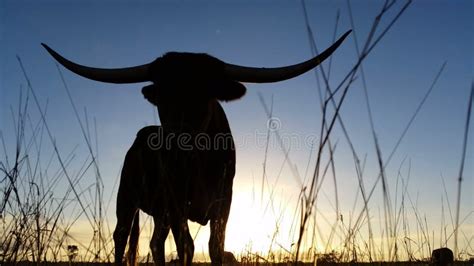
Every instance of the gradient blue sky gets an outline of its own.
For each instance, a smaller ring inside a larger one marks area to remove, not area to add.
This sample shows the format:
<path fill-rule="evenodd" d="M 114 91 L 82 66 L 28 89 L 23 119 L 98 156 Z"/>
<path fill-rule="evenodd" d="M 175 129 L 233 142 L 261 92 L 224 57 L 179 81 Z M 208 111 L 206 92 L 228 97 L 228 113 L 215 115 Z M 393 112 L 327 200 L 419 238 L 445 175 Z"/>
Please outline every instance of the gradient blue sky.
<path fill-rule="evenodd" d="M 41 103 L 49 102 L 47 119 L 61 153 L 65 156 L 78 144 L 77 161 L 71 167 L 71 172 L 78 168 L 87 155 L 82 135 L 53 60 L 40 45 L 42 41 L 68 58 L 83 64 L 100 67 L 119 67 L 146 63 L 168 51 L 205 52 L 231 63 L 253 66 L 277 66 L 299 62 L 311 56 L 300 1 L 133 1 L 17 1 L 1 0 L 0 5 L 0 127 L 6 139 L 14 143 L 10 106 L 16 107 L 20 87 L 27 88 L 15 55 L 21 57 Z M 450 200 L 454 203 L 469 91 L 473 77 L 473 17 L 472 1 L 439 1 L 415 1 L 371 54 L 364 64 L 376 129 L 384 158 L 389 154 L 442 64 L 447 61 L 445 71 L 409 131 L 387 169 L 389 180 L 394 183 L 403 158 L 411 159 L 410 191 L 434 227 L 439 226 L 442 175 L 445 179 Z M 230 224 L 244 214 L 238 211 L 252 208 L 254 191 L 259 195 L 265 149 L 255 144 L 255 135 L 266 133 L 267 118 L 258 98 L 258 92 L 269 102 L 274 99 L 274 116 L 280 120 L 282 134 L 318 135 L 321 116 L 314 75 L 308 73 L 295 79 L 273 84 L 247 84 L 248 94 L 240 101 L 223 104 L 239 147 L 234 203 Z M 99 159 L 107 199 L 116 193 L 113 189 L 126 151 L 131 144 L 138 129 L 145 125 L 156 123 L 155 111 L 139 92 L 143 84 L 117 85 L 94 82 L 62 70 L 80 113 L 85 107 L 90 117 L 97 121 Z M 378 172 L 360 77 L 350 90 L 341 112 L 346 126 L 360 158 L 367 156 L 366 172 L 367 186 L 371 186 Z M 311 25 L 320 50 L 330 45 L 337 11 L 341 11 L 338 35 L 351 28 L 346 1 L 308 1 L 307 6 Z M 357 183 L 351 153 L 338 125 L 332 139 L 339 142 L 335 156 L 342 212 L 348 216 L 356 194 Z M 365 39 L 375 16 L 382 6 L 381 1 L 352 1 L 352 8 L 359 42 Z M 356 61 L 354 39 L 351 35 L 332 57 L 331 85 L 336 85 Z M 464 216 L 473 210 L 474 143 L 471 132 L 464 174 L 462 209 Z M 276 187 L 281 199 L 277 205 L 287 202 L 290 216 L 300 188 L 286 165 Z M 281 149 L 277 146 L 270 149 L 267 174 L 270 183 L 274 184 L 283 160 Z M 310 147 L 290 148 L 292 161 L 303 176 L 311 152 Z M 331 214 L 332 207 L 323 199 L 320 208 Z M 379 194 L 373 198 L 374 209 L 383 205 Z M 84 186 L 93 182 L 93 172 L 80 183 Z M 328 181 L 326 193 L 332 198 L 332 185 Z M 472 236 L 473 216 L 466 222 L 471 225 L 469 232 Z M 113 218 L 114 208 L 112 203 L 108 213 Z M 228 230 L 240 230 L 234 223 Z M 30 108 L 35 118 L 36 105 Z M 396 13 L 390 12 L 387 17 L 392 18 Z M 389 19 L 380 22 L 385 26 Z M 250 141 L 242 144 L 242 138 Z M 402 170 L 407 172 L 407 163 Z"/>

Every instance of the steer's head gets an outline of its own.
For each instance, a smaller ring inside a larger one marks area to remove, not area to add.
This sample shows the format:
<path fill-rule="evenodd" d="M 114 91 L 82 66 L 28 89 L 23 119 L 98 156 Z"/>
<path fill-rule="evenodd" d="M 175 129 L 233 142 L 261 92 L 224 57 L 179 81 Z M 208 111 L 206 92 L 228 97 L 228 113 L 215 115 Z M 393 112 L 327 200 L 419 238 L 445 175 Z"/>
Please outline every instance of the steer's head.
<path fill-rule="evenodd" d="M 314 68 L 331 55 L 340 45 L 350 32 L 349 30 L 330 47 L 316 57 L 301 63 L 289 66 L 274 68 L 263 68 L 245 67 L 226 63 L 206 54 L 184 53 L 170 52 L 148 64 L 126 68 L 111 69 L 93 68 L 77 64 L 66 59 L 44 44 L 43 45 L 52 56 L 65 67 L 74 73 L 93 80 L 111 83 L 133 83 L 151 81 L 152 84 L 143 88 L 142 93 L 147 100 L 158 107 L 161 122 L 165 126 L 184 122 L 196 130 L 212 115 L 213 105 L 217 104 L 216 100 L 228 101 L 237 99 L 245 95 L 246 87 L 240 82 L 259 83 L 276 82 L 292 78 L 302 74 Z"/>

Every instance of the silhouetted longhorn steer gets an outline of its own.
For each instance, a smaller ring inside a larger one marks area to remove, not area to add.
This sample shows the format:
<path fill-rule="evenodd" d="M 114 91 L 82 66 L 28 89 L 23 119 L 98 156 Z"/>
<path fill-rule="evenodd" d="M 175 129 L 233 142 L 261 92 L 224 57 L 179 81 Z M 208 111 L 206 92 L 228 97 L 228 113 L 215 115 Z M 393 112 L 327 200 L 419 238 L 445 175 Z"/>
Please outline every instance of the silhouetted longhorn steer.
<path fill-rule="evenodd" d="M 219 100 L 228 101 L 238 99 L 246 93 L 246 87 L 239 82 L 259 83 L 276 82 L 292 78 L 311 70 L 331 55 L 339 46 L 351 31 L 348 31 L 330 47 L 319 55 L 303 63 L 277 68 L 261 68 L 245 67 L 229 64 L 206 54 L 184 53 L 170 52 L 148 64 L 128 68 L 114 69 L 106 69 L 87 67 L 69 61 L 44 44 L 43 45 L 56 60 L 72 72 L 92 80 L 111 83 L 133 83 L 151 81 L 153 85 L 145 86 L 141 91 L 148 101 L 157 106 L 162 127 L 148 127 L 141 130 L 126 157 L 122 175 L 117 204 L 117 224 L 114 234 L 116 263 L 121 263 L 128 236 L 131 230 L 130 243 L 138 240 L 138 214 L 137 207 L 154 216 L 155 226 L 151 246 L 155 263 L 164 265 L 164 241 L 171 226 L 176 243 L 181 264 L 191 265 L 194 247 L 187 225 L 188 219 L 204 225 L 210 220 L 209 254 L 213 265 L 222 265 L 224 250 L 225 230 L 231 204 L 233 179 L 235 172 L 235 154 L 234 145 L 229 124 Z M 166 147 L 152 149 L 147 141 L 151 135 L 166 138 L 172 135 L 177 137 Z M 223 136 L 229 145 L 213 145 L 204 149 L 195 140 L 204 135 L 212 143 Z M 128 257 L 134 263 L 133 244 Z M 188 139 L 186 147 L 182 146 L 179 139 Z M 149 131 L 162 128 L 162 132 L 155 134 Z"/>

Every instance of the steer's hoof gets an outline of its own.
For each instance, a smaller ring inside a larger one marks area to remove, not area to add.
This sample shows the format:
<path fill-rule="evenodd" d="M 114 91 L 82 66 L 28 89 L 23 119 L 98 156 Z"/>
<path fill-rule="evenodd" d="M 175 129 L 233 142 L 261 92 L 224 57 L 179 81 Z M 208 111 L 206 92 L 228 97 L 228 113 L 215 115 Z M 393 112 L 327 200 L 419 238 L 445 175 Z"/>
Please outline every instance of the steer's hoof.
<path fill-rule="evenodd" d="M 233 253 L 228 251 L 224 251 L 223 262 L 223 264 L 228 265 L 237 265 L 238 263 L 238 262 Z"/>

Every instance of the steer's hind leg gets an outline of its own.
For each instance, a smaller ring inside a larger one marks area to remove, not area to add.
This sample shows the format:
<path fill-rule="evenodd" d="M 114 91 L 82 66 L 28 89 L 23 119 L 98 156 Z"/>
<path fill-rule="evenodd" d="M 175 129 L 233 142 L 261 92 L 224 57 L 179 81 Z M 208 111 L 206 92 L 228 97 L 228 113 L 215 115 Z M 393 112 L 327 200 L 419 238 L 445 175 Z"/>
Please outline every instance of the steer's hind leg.
<path fill-rule="evenodd" d="M 128 208 L 130 209 L 120 209 L 120 207 L 118 204 L 117 213 L 117 224 L 114 231 L 113 236 L 115 247 L 115 265 L 122 265 L 123 257 L 125 250 L 132 223 L 136 209 Z"/>
<path fill-rule="evenodd" d="M 115 247 L 115 262 L 118 266 L 122 264 L 124 254 L 128 238 L 134 217 L 135 214 L 138 210 L 137 206 L 138 198 L 138 193 L 136 189 L 137 182 L 135 178 L 140 178 L 143 174 L 143 170 L 138 152 L 134 144 L 126 154 L 121 174 L 121 178 L 117 198 L 116 214 L 117 218 L 117 224 L 113 235 Z"/>

